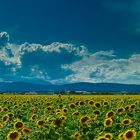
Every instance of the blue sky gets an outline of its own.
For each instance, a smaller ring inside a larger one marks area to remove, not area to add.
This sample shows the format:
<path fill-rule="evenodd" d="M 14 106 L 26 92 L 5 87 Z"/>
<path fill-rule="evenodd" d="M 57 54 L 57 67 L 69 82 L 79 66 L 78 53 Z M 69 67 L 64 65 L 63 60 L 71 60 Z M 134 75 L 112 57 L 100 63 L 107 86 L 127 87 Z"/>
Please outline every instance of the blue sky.
<path fill-rule="evenodd" d="M 6 0 L 1 0 L 0 3 L 0 81 L 13 81 L 50 82 L 55 84 L 59 84 L 77 82 L 108 82 L 127 83 L 140 84 L 140 41 L 140 1 L 138 0 L 96 0 L 28 0 L 12 0 L 14 1 Z"/>

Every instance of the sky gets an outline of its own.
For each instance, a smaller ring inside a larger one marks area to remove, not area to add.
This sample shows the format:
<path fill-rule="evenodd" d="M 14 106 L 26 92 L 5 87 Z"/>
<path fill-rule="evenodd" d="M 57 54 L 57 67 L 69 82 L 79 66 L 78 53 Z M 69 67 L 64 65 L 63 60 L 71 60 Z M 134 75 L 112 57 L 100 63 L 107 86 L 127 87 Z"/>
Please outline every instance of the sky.
<path fill-rule="evenodd" d="M 77 82 L 89 82 L 98 83 L 102 82 L 113 83 L 140 84 L 140 0 L 70 0 L 1 0 L 0 3 L 0 82 L 14 82 L 21 81 L 37 83 L 48 82 L 54 84 L 61 84 Z"/>

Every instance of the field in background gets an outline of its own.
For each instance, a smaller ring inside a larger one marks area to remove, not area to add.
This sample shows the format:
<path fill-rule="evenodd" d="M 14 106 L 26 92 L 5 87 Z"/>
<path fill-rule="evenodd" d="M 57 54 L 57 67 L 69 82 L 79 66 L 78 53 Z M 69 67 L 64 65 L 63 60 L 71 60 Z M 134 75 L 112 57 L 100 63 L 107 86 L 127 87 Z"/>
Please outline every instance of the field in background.
<path fill-rule="evenodd" d="M 140 96 L 136 95 L 131 96 L 127 95 L 99 95 L 95 96 L 89 95 L 43 95 L 0 95 L 0 120 L 1 118 L 0 127 L 0 140 L 19 140 L 17 139 L 24 140 L 140 140 Z"/>

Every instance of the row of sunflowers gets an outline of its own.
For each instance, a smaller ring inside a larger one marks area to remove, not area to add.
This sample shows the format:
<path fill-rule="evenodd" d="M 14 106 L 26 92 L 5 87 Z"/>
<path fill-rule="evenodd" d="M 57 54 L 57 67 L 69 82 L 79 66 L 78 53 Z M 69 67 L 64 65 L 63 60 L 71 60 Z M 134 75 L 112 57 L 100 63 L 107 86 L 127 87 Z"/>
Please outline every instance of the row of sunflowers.
<path fill-rule="evenodd" d="M 0 119 L 1 117 L 0 126 L 0 140 L 140 140 L 140 96 L 102 96 L 80 95 L 24 95 L 0 95 Z"/>

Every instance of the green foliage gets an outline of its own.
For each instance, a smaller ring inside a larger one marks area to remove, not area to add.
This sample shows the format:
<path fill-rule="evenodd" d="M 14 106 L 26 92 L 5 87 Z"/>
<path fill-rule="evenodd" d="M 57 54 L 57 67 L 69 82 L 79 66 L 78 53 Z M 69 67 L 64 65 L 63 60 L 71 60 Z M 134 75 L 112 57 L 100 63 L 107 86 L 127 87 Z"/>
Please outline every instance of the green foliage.
<path fill-rule="evenodd" d="M 19 140 L 97 140 L 101 137 L 105 137 L 105 133 L 109 133 L 113 137 L 108 140 L 118 140 L 119 133 L 123 133 L 123 137 L 125 138 L 125 134 L 128 130 L 136 132 L 131 140 L 139 140 L 140 138 L 140 96 L 118 96 L 110 95 L 106 96 L 78 95 L 51 95 L 47 96 L 43 95 L 0 95 L 0 119 L 1 117 L 0 126 L 0 140 L 6 140 L 10 133 L 15 130 L 19 133 L 19 137 L 15 140 L 21 139 Z M 15 128 L 15 124 L 18 120 L 22 121 L 25 126 L 20 129 Z M 106 124 L 105 121 L 110 118 L 114 122 L 110 125 Z M 107 113 L 112 111 L 116 113 L 112 116 L 107 118 Z M 126 124 L 122 123 L 125 119 L 129 119 L 130 123 Z M 30 133 L 23 132 L 24 127 L 30 130 Z M 8 115 L 9 117 L 7 120 L 3 120 L 5 115 Z M 11 118 L 9 114 L 10 112 L 14 115 Z M 120 108 L 122 108 L 122 112 L 118 112 Z M 75 105 L 73 109 L 73 104 Z M 103 103 L 107 102 L 107 104 Z M 66 111 L 63 110 L 66 109 Z"/>

